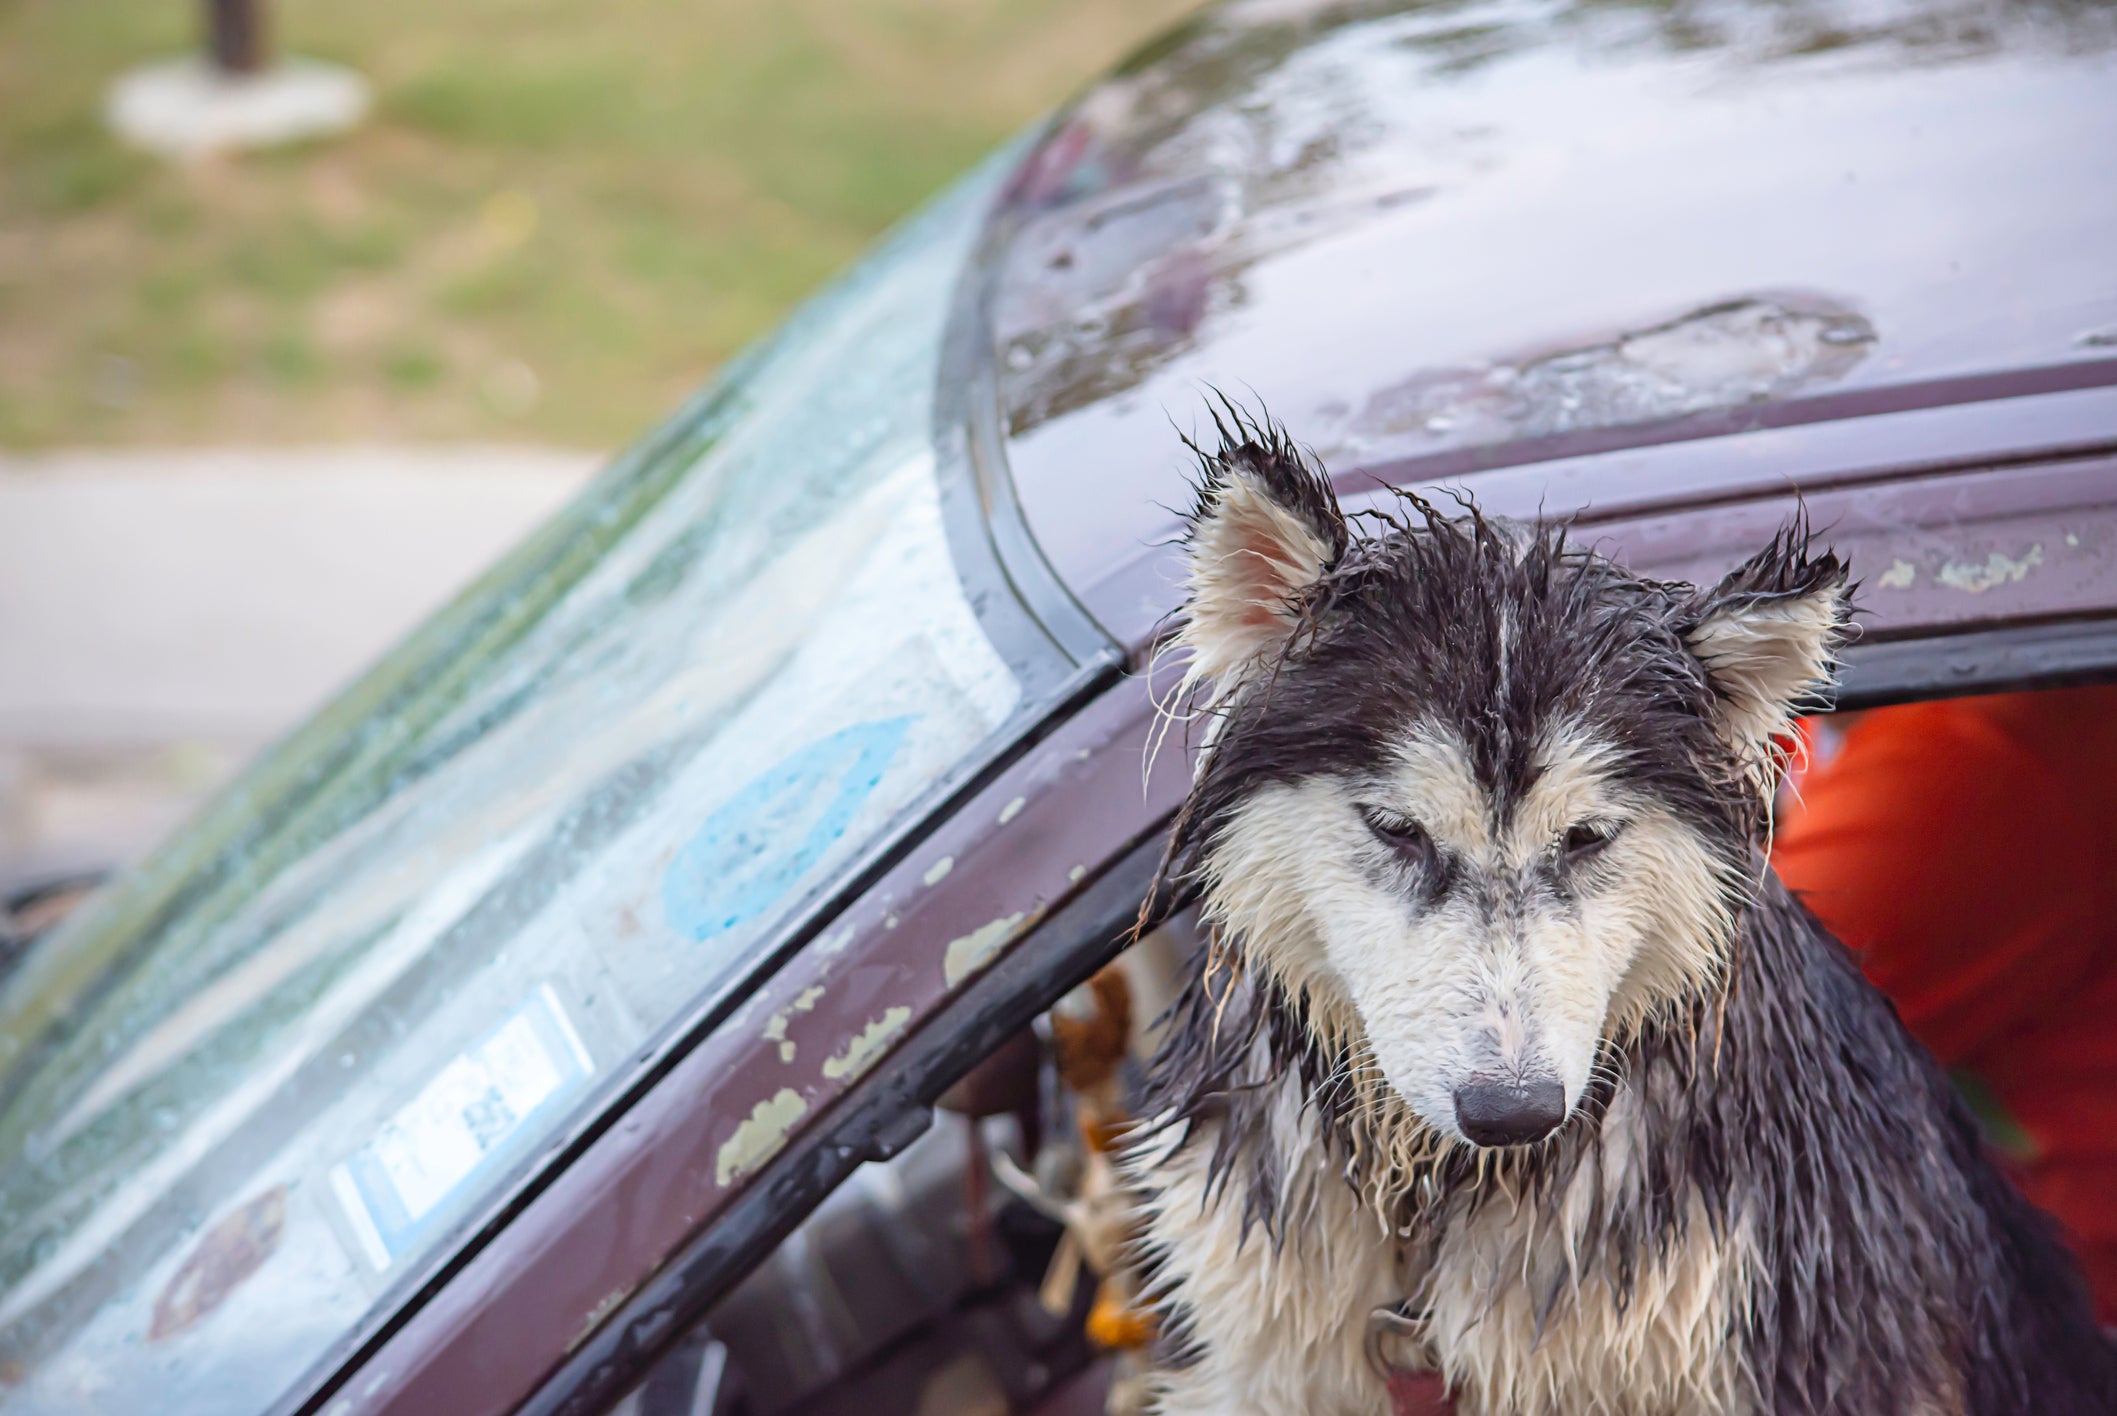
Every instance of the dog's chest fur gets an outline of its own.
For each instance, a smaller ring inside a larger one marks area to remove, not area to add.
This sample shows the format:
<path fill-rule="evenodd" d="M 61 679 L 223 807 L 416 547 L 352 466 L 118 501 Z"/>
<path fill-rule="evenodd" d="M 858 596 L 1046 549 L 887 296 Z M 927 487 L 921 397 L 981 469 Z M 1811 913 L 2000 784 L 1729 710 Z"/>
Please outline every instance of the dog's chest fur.
<path fill-rule="evenodd" d="M 1643 1261 L 1623 1282 L 1608 1268 L 1614 1249 L 1598 1229 L 1613 1212 L 1639 1209 L 1644 1175 L 1621 1136 L 1632 1099 L 1620 1090 L 1611 1110 L 1620 1135 L 1583 1161 L 1555 1205 L 1522 1194 L 1488 1197 L 1473 1209 L 1439 1217 L 1439 1235 L 1423 1261 L 1415 1245 L 1399 1264 L 1405 1288 L 1424 1297 L 1423 1324 L 1427 1361 L 1450 1377 L 1464 1414 L 1608 1413 L 1612 1416 L 1743 1412 L 1751 1405 L 1734 1330 L 1754 1276 L 1745 1232 L 1738 1220 L 1716 1226 L 1695 1200 L 1681 1222 L 1685 1238 Z"/>
<path fill-rule="evenodd" d="M 1610 1108 L 1613 1141 L 1582 1161 L 1556 1201 L 1484 1190 L 1478 1204 L 1444 1202 L 1410 1235 L 1397 1235 L 1353 1185 L 1288 1080 L 1225 1173 L 1211 1177 L 1217 1132 L 1159 1163 L 1149 1231 L 1164 1276 L 1183 1292 L 1190 1338 L 1214 1356 L 1168 1374 L 1163 1410 L 1172 1416 L 1277 1411 L 1332 1416 L 1380 1416 L 1388 1401 L 1363 1339 L 1372 1311 L 1401 1302 L 1418 1309 L 1417 1331 L 1389 1349 L 1397 1359 L 1445 1373 L 1462 1416 L 1680 1416 L 1744 1412 L 1752 1407 L 1734 1334 L 1753 1275 L 1740 1227 L 1711 1224 L 1702 1210 L 1687 1217 L 1685 1237 L 1620 1281 L 1603 1266 L 1622 1252 L 1602 1230 L 1617 1215 L 1639 1212 L 1647 1171 L 1633 1164 L 1626 1139 L 1633 1111 L 1622 1090 Z M 1268 1188 L 1273 1215 L 1269 1228 L 1245 1214 L 1245 1194 Z"/>

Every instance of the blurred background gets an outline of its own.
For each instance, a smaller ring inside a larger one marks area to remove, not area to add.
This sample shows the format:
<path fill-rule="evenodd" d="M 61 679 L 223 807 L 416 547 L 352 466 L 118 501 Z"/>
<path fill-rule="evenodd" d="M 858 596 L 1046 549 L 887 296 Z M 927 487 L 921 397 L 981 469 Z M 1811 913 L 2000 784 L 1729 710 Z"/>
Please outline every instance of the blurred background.
<path fill-rule="evenodd" d="M 1190 6 L 1187 0 L 0 0 L 0 891 L 134 859 L 263 743 L 282 732 L 571 493 L 608 453 L 642 433 L 729 356 L 952 176 Z"/>

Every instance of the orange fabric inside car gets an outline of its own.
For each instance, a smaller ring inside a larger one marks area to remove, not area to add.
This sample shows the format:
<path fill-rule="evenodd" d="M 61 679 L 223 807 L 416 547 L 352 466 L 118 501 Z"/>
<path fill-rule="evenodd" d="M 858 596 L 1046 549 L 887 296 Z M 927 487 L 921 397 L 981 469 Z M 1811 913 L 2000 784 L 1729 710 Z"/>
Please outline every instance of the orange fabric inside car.
<path fill-rule="evenodd" d="M 2065 1226 L 2093 1284 L 2102 1320 L 2117 1323 L 2117 823 L 2117 687 L 2094 687 L 1906 705 L 1858 715 L 1840 734 L 1835 724 L 1804 725 L 1809 758 L 1797 774 L 1777 830 L 1772 857 L 1781 877 L 1837 935 L 1860 954 L 1867 975 L 1894 1000 L 1908 1026 L 1963 1082 L 2027 1194 Z"/>

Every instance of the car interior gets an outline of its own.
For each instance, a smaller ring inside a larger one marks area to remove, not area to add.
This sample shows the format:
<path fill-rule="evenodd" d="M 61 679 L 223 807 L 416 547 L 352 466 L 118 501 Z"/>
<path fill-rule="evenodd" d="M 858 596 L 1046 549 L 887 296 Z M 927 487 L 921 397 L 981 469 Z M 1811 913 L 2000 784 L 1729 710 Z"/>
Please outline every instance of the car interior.
<path fill-rule="evenodd" d="M 1144 1410 L 1143 1376 L 1153 1336 L 1122 1249 L 1123 1217 L 1105 1150 L 1129 1114 L 1162 1010 L 1199 935 L 1192 917 L 1174 916 L 978 1065 L 944 1097 L 933 1128 L 894 1159 L 866 1164 L 798 1226 L 613 1410 L 613 1416 L 1001 1416 L 1005 1413 L 1136 1413 Z M 1798 845 L 1803 785 L 1811 786 L 1867 714 L 1817 715 L 1803 722 L 1775 825 Z M 1959 1085 L 1999 1152 L 2020 1159 L 2020 1141 L 1975 1075 L 1958 1068 Z M 2116 688 L 2011 695 L 2032 710 L 2057 706 L 2100 712 Z M 1897 998 L 1916 1032 L 1924 1002 Z M 1961 699 L 1922 708 L 1996 704 L 2000 699 Z"/>

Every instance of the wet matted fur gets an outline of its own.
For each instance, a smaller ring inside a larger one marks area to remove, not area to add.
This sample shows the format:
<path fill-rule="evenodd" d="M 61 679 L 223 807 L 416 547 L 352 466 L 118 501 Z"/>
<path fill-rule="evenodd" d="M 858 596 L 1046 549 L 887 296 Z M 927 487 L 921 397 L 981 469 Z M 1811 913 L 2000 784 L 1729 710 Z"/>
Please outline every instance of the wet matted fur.
<path fill-rule="evenodd" d="M 1951 1085 L 1841 948 L 1764 865 L 1761 840 L 1786 728 L 1828 678 L 1847 615 L 1847 570 L 1797 522 L 1715 588 L 1646 582 L 1545 527 L 1519 527 L 1405 498 L 1403 515 L 1348 522 L 1324 478 L 1277 429 L 1233 415 L 1208 455 L 1190 522 L 1191 593 L 1181 634 L 1203 741 L 1193 792 L 1174 829 L 1162 903 L 1195 897 L 1213 937 L 1173 1014 L 1154 1072 L 1156 1118 L 1130 1158 L 1147 1210 L 1148 1255 L 1171 1342 L 1157 1409 L 1174 1416 L 1378 1415 L 1387 1401 L 1363 1346 L 1370 1312 L 1396 1304 L 1412 1318 L 1403 1357 L 1444 1373 L 1465 1416 L 1751 1412 L 1926 1416 L 2117 1412 L 2117 1359 L 2052 1228 L 1996 1170 Z M 1496 1145 L 1477 1097 L 1513 1098 L 1505 1124 L 1546 1135 Z M 1564 1102 L 1539 1122 L 1529 1096 Z"/>

